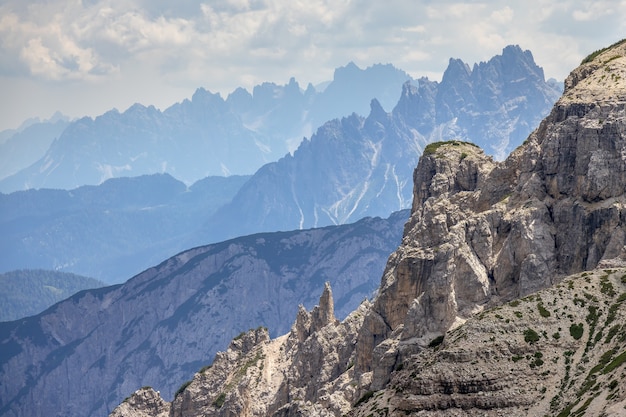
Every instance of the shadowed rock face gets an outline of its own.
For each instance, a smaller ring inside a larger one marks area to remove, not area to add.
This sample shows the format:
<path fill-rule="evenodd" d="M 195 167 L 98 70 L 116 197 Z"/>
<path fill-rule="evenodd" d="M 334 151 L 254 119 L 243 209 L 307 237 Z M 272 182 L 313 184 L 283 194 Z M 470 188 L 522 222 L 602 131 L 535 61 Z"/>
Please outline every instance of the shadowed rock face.
<path fill-rule="evenodd" d="M 499 164 L 473 145 L 458 142 L 427 146 L 414 175 L 414 203 L 401 246 L 389 259 L 376 299 L 364 304 L 341 323 L 331 320 L 315 331 L 312 318 L 321 314 L 301 309 L 290 334 L 261 343 L 220 375 L 209 370 L 197 375 L 186 393 L 192 396 L 213 380 L 204 397 L 210 408 L 185 408 L 184 416 L 219 415 L 341 416 L 396 415 L 452 416 L 465 415 L 554 415 L 564 412 L 591 410 L 592 415 L 620 415 L 624 410 L 626 381 L 616 370 L 624 363 L 623 345 L 626 335 L 620 321 L 625 313 L 626 269 L 606 269 L 626 266 L 626 182 L 624 176 L 626 161 L 626 42 L 610 48 L 571 73 L 565 94 L 527 142 Z M 328 312 L 328 289 L 320 302 Z M 603 72 L 612 72 L 612 84 Z M 172 407 L 183 404 L 177 397 Z"/>

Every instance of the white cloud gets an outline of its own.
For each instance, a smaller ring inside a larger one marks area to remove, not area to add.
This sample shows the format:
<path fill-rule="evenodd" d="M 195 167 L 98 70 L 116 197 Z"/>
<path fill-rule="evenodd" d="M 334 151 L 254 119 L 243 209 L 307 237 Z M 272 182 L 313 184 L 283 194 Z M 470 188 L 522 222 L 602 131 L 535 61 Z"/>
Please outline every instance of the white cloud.
<path fill-rule="evenodd" d="M 618 40 L 626 31 L 626 0 L 605 0 L 590 2 L 583 0 L 516 0 L 505 3 L 489 0 L 467 2 L 450 0 L 387 0 L 383 2 L 371 0 L 181 0 L 174 2 L 167 0 L 3 0 L 0 4 L 0 75 L 9 84 L 18 79 L 51 91 L 51 86 L 73 87 L 102 92 L 102 99 L 108 98 L 107 107 L 124 107 L 117 103 L 138 102 L 148 104 L 157 97 L 162 105 L 179 101 L 200 86 L 226 94 L 239 85 L 249 88 L 262 81 L 287 82 L 292 75 L 303 85 L 329 80 L 335 68 L 352 61 L 363 67 L 378 63 L 392 63 L 416 77 L 427 75 L 434 77 L 442 73 L 450 57 L 460 58 L 470 64 L 491 58 L 509 44 L 517 44 L 531 51 L 547 75 L 563 79 L 585 54 Z M 94 103 L 85 103 L 80 109 L 94 108 Z M 55 100 L 50 100 L 50 115 L 55 109 Z M 124 97 L 111 97 L 114 90 Z M 14 120 L 10 125 L 18 125 L 22 120 Z"/>

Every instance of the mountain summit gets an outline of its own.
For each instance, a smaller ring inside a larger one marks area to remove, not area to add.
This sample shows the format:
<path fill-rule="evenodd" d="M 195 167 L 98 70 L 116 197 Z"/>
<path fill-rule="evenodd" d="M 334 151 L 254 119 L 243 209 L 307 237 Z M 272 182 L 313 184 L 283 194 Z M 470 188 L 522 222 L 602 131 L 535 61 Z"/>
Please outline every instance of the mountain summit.
<path fill-rule="evenodd" d="M 626 380 L 624 376 L 626 320 L 626 158 L 626 41 L 592 55 L 567 78 L 565 93 L 536 131 L 503 162 L 495 162 L 474 145 L 456 141 L 427 145 L 415 172 L 412 210 L 401 245 L 389 260 L 374 302 L 365 302 L 342 322 L 333 319 L 328 287 L 312 312 L 299 311 L 289 334 L 270 340 L 263 329 L 247 333 L 180 389 L 172 403 L 165 403 L 149 388 L 140 389 L 110 415 L 115 416 L 277 415 L 282 416 L 400 416 L 410 414 L 432 416 L 623 415 L 626 398 Z"/>

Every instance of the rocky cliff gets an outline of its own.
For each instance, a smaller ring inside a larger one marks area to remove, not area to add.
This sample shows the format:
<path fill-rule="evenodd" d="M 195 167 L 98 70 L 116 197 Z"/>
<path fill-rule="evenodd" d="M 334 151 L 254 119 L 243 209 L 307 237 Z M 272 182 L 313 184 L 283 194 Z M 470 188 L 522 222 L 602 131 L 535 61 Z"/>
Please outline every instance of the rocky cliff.
<path fill-rule="evenodd" d="M 248 335 L 245 350 L 235 345 L 215 359 L 213 367 L 203 370 L 168 403 L 170 416 L 215 416 L 392 415 L 456 416 L 461 415 L 623 415 L 626 402 L 624 310 L 626 266 L 626 41 L 592 55 L 567 78 L 565 93 L 536 131 L 503 162 L 495 162 L 474 145 L 454 141 L 426 146 L 414 175 L 413 207 L 400 247 L 390 258 L 375 300 L 362 305 L 341 323 L 331 318 L 328 287 L 313 312 L 300 311 L 290 333 L 272 341 L 256 332 Z"/>

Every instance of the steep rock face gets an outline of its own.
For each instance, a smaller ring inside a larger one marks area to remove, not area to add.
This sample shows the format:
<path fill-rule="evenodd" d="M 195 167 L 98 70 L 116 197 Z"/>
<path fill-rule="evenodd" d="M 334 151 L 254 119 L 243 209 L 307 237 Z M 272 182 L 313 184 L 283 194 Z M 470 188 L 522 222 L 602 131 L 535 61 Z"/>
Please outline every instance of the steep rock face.
<path fill-rule="evenodd" d="M 327 281 L 332 282 L 335 291 L 334 298 L 329 293 L 321 300 L 321 310 L 303 318 L 301 326 L 305 334 L 314 333 L 326 324 L 335 322 L 334 315 L 343 318 L 375 291 L 389 253 L 398 245 L 408 213 L 404 211 L 386 220 L 367 218 L 356 224 L 301 231 L 254 235 L 185 251 L 117 286 L 82 292 L 54 306 L 37 316 L 0 324 L 0 416 L 101 416 L 107 414 L 132 391 L 148 385 L 160 391 L 165 399 L 171 399 L 178 386 L 204 365 L 238 333 L 260 324 L 269 327 L 275 336 L 289 331 L 299 303 L 311 309 Z"/>
<path fill-rule="evenodd" d="M 511 45 L 503 49 L 502 54 L 495 56 L 486 62 L 477 63 L 472 67 L 458 59 L 451 59 L 440 83 L 434 83 L 420 78 L 417 94 L 413 100 L 420 104 L 416 107 L 422 110 L 418 115 L 420 121 L 417 126 L 420 133 L 429 138 L 428 142 L 459 139 L 472 141 L 480 146 L 489 154 L 501 160 L 520 144 L 539 123 L 562 92 L 544 79 L 543 69 L 536 64 L 530 51 L 523 51 L 519 46 Z"/>
<path fill-rule="evenodd" d="M 626 298 L 626 231 L 624 167 L 626 163 L 626 83 L 626 41 L 608 49 L 571 74 L 565 94 L 539 128 L 505 161 L 497 164 L 472 145 L 458 142 L 427 146 L 415 172 L 414 205 L 400 248 L 389 259 L 377 296 L 371 305 L 364 305 L 341 324 L 330 324 L 311 334 L 311 315 L 301 309 L 291 333 L 268 344 L 293 340 L 307 344 L 358 318 L 358 327 L 351 334 L 352 344 L 340 336 L 323 345 L 297 348 L 332 380 L 309 378 L 294 364 L 280 370 L 291 385 L 270 388 L 266 395 L 257 397 L 255 412 L 239 409 L 239 415 L 378 415 L 469 416 L 532 415 L 622 415 L 626 401 L 624 367 L 624 302 Z M 264 391 L 260 382 L 233 389 L 228 383 L 236 371 L 221 376 L 213 395 L 228 389 L 214 413 Z M 599 70 L 615 74 L 604 95 L 596 85 L 608 77 Z M 248 376 L 266 369 L 268 362 L 245 369 Z M 335 366 L 338 357 L 352 361 L 343 371 Z M 279 362 L 299 353 L 283 350 Z M 336 348 L 349 347 L 343 355 L 331 355 Z M 306 393 L 298 390 L 303 380 L 309 383 Z M 185 416 L 203 415 L 194 409 Z M 328 360 L 317 361 L 322 352 Z"/>
<path fill-rule="evenodd" d="M 255 416 L 264 415 L 287 416 L 307 415 L 328 416 L 338 415 L 349 410 L 352 402 L 356 401 L 356 385 L 352 383 L 353 345 L 365 312 L 369 306 L 368 302 L 363 303 L 341 323 L 335 319 L 332 313 L 333 306 L 331 288 L 326 285 L 319 304 L 310 313 L 301 308 L 290 333 L 270 341 L 266 329 L 260 328 L 241 335 L 231 343 L 228 350 L 217 354 L 212 365 L 198 372 L 191 381 L 183 386 L 172 403 L 170 417 L 186 417 L 210 415 L 215 416 Z M 111 415 L 122 416 L 123 403 Z M 171 405 L 165 404 L 154 413 L 163 413 Z M 131 400 L 141 403 L 141 398 L 133 393 Z M 326 317 L 325 321 L 316 321 L 315 317 Z"/>
<path fill-rule="evenodd" d="M 285 230 L 349 223 L 365 216 L 385 216 L 389 213 L 409 207 L 412 187 L 410 183 L 411 173 L 426 142 L 415 133 L 399 125 L 392 116 L 384 111 L 377 100 L 372 100 L 370 114 L 366 120 L 356 115 L 326 123 L 310 140 L 304 140 L 294 154 L 286 156 L 275 163 L 265 165 L 244 185 L 231 202 L 219 210 L 207 223 L 201 234 L 205 236 L 225 238 L 262 231 Z"/>

